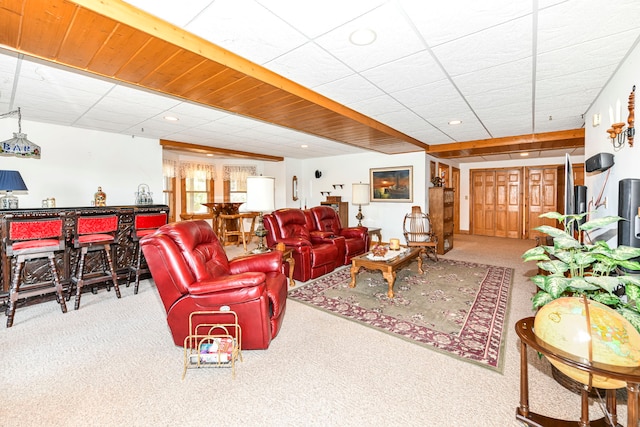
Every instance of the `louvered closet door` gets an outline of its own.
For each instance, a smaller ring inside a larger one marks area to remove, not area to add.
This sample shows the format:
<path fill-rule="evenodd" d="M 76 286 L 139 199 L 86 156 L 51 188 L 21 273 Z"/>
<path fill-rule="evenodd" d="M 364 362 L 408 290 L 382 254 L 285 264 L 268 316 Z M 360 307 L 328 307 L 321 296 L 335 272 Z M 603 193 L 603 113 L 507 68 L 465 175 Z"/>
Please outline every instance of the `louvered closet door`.
<path fill-rule="evenodd" d="M 557 222 L 552 219 L 539 218 L 539 215 L 545 212 L 553 212 L 557 211 L 557 199 L 556 195 L 557 189 L 557 171 L 556 167 L 551 167 L 547 168 L 528 168 L 528 193 L 527 197 L 528 215 L 528 239 L 534 239 L 539 236 L 546 236 L 533 229 L 541 225 L 557 226 Z"/>
<path fill-rule="evenodd" d="M 495 236 L 495 173 L 492 171 L 472 171 L 473 196 L 473 225 L 472 234 L 476 235 Z"/>
<path fill-rule="evenodd" d="M 522 173 L 520 169 L 513 170 L 498 170 L 495 172 L 496 176 L 496 197 L 495 216 L 496 214 L 495 231 L 495 236 L 513 238 L 521 238 L 521 217 L 521 177 Z"/>

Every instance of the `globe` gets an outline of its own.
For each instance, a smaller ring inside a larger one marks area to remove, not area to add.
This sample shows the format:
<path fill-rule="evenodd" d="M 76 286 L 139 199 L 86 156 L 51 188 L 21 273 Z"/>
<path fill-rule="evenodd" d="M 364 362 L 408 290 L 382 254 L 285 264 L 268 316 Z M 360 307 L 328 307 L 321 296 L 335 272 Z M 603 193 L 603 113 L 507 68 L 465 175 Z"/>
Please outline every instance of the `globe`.
<path fill-rule="evenodd" d="M 578 297 L 562 297 L 542 306 L 534 318 L 534 334 L 547 343 L 580 358 L 589 359 L 589 346 L 591 346 L 592 361 L 619 366 L 640 367 L 640 334 L 627 320 L 614 310 L 607 306 L 598 302 Z M 569 377 L 583 384 L 589 384 L 589 373 L 569 366 L 549 358 L 553 366 Z M 615 389 L 625 387 L 626 382 L 593 374 L 592 385 L 604 389 Z"/>

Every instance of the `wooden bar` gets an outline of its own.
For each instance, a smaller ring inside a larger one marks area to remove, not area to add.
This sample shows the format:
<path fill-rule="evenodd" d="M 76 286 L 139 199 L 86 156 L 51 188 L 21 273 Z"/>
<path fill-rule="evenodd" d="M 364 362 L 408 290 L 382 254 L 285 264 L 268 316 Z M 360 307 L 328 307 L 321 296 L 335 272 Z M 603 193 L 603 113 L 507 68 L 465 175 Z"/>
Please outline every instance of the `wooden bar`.
<path fill-rule="evenodd" d="M 86 215 L 117 214 L 119 219 L 116 240 L 116 244 L 112 246 L 112 254 L 117 273 L 120 279 L 127 277 L 129 268 L 134 256 L 135 244 L 131 238 L 133 230 L 135 213 L 148 213 L 169 212 L 169 207 L 165 205 L 136 205 L 128 206 L 84 207 L 0 210 L 0 235 L 2 239 L 2 249 L 0 259 L 0 297 L 7 298 L 11 276 L 15 263 L 12 258 L 6 256 L 6 245 L 8 234 L 8 222 L 12 219 L 23 219 L 62 218 L 66 247 L 65 251 L 57 254 L 56 261 L 61 278 L 61 282 L 66 291 L 69 287 L 71 273 L 76 261 L 78 252 L 73 247 L 73 237 L 76 221 L 79 216 Z M 35 283 L 46 280 L 48 272 L 47 259 L 30 261 L 24 272 L 26 283 Z M 91 253 L 91 257 L 87 256 L 87 265 L 84 271 L 88 274 L 101 268 L 101 262 L 96 255 Z"/>

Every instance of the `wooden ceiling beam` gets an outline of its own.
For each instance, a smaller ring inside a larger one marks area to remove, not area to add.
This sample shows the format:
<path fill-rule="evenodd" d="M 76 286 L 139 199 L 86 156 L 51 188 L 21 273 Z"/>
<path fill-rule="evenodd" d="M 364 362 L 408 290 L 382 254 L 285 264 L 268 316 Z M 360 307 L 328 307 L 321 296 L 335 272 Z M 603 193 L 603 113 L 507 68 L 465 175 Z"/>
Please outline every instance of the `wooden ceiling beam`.
<path fill-rule="evenodd" d="M 273 156 L 235 150 L 222 149 L 209 146 L 193 144 L 161 139 L 159 144 L 165 149 L 184 153 L 203 154 L 210 154 L 214 156 L 229 158 L 237 158 L 275 162 L 284 161 L 284 158 L 279 156 Z"/>
<path fill-rule="evenodd" d="M 585 132 L 584 128 L 570 130 L 533 134 L 528 134 L 515 136 L 436 145 L 431 145 L 426 152 L 434 157 L 450 159 L 464 157 L 516 153 L 539 150 L 571 149 L 584 147 L 585 139 Z"/>

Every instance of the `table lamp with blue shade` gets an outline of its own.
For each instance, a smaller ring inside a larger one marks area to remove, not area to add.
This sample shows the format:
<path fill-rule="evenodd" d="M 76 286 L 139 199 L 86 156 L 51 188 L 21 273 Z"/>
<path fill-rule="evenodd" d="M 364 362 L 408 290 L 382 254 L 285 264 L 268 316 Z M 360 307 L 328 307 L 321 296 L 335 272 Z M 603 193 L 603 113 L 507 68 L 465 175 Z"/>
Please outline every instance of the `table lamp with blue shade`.
<path fill-rule="evenodd" d="M 28 189 L 19 172 L 10 170 L 0 170 L 0 191 L 6 191 L 6 195 L 0 198 L 0 209 L 18 209 L 18 198 L 11 193 L 14 191 L 27 191 Z"/>

